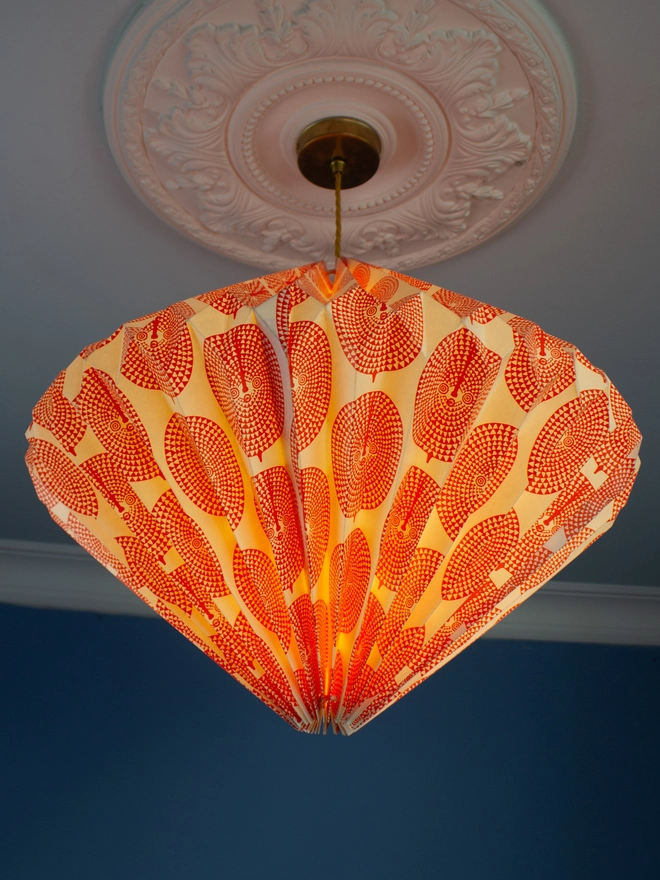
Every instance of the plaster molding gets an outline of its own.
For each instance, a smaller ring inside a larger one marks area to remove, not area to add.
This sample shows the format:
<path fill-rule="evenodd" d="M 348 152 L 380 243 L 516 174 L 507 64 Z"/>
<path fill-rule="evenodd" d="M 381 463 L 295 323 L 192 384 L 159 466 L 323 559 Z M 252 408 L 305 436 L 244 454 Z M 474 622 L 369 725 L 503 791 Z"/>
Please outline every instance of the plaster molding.
<path fill-rule="evenodd" d="M 533 0 L 310 0 L 301 6 L 282 0 L 155 0 L 139 14 L 119 41 L 108 72 L 104 93 L 104 113 L 110 147 L 121 171 L 142 200 L 176 229 L 216 252 L 273 271 L 306 261 L 331 257 L 332 247 L 332 195 L 303 180 L 295 165 L 295 136 L 311 120 L 335 113 L 358 116 L 376 127 L 383 143 L 382 165 L 373 180 L 345 194 L 344 252 L 397 269 L 409 269 L 450 257 L 477 245 L 514 221 L 546 189 L 565 156 L 575 123 L 575 83 L 568 53 L 556 27 Z"/>
<path fill-rule="evenodd" d="M 660 646 L 660 587 L 650 587 L 561 582 L 552 581 L 483 636 L 489 638 Z M 81 548 L 71 545 L 8 540 L 0 540 L 0 603 L 47 609 L 57 609 L 158 618 L 156 613 Z"/>

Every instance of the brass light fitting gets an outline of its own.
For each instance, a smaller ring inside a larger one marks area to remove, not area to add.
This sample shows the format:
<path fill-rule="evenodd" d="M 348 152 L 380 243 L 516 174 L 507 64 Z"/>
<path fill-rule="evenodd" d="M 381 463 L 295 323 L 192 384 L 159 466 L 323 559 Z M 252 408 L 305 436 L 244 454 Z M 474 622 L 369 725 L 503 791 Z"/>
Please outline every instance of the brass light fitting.
<path fill-rule="evenodd" d="M 380 157 L 381 143 L 377 132 L 368 124 L 360 120 L 348 117 L 328 117 L 311 124 L 300 133 L 296 145 L 298 165 L 300 171 L 306 179 L 318 186 L 329 189 L 335 189 L 335 171 L 339 164 L 336 160 L 342 160 L 344 164 L 341 168 L 341 189 L 348 189 L 361 185 L 370 179 L 378 169 Z"/>

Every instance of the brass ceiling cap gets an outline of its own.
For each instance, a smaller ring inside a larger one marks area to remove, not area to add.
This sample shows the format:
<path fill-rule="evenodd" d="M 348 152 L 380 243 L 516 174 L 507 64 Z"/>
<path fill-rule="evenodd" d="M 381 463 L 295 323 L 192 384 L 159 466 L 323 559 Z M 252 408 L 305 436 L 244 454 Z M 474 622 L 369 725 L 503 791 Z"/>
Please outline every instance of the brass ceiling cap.
<path fill-rule="evenodd" d="M 345 165 L 342 174 L 341 189 L 350 189 L 361 185 L 373 177 L 379 167 L 381 142 L 377 132 L 368 124 L 355 118 L 338 116 L 321 119 L 309 125 L 299 134 L 296 145 L 298 167 L 305 178 L 316 185 L 328 189 L 334 189 L 335 183 L 332 162 L 336 159 L 344 159 Z"/>

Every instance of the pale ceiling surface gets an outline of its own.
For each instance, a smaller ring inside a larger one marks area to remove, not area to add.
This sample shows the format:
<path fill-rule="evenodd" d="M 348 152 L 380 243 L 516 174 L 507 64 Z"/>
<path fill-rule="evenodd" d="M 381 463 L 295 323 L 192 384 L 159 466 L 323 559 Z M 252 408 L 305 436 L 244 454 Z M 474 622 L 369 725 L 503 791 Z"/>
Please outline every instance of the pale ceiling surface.
<path fill-rule="evenodd" d="M 102 73 L 113 42 L 129 15 L 142 5 L 126 0 L 68 0 L 36 5 L 9 0 L 3 4 L 2 73 L 2 222 L 3 406 L 0 538 L 69 542 L 34 496 L 22 459 L 31 407 L 55 376 L 84 345 L 108 335 L 124 321 L 201 292 L 261 274 L 258 270 L 216 256 L 183 239 L 155 218 L 131 193 L 115 166 L 105 144 L 99 101 Z M 548 331 L 577 344 L 595 364 L 605 369 L 631 405 L 644 436 L 642 471 L 630 501 L 613 530 L 571 566 L 569 580 L 660 586 L 656 496 L 660 496 L 660 372 L 658 355 L 660 250 L 660 189 L 657 158 L 660 133 L 660 65 L 657 60 L 660 6 L 649 0 L 629 6 L 613 0 L 552 0 L 546 4 L 562 28 L 574 52 L 582 96 L 576 136 L 563 170 L 547 194 L 518 224 L 480 248 L 446 262 L 416 271 L 418 276 L 536 320 Z"/>

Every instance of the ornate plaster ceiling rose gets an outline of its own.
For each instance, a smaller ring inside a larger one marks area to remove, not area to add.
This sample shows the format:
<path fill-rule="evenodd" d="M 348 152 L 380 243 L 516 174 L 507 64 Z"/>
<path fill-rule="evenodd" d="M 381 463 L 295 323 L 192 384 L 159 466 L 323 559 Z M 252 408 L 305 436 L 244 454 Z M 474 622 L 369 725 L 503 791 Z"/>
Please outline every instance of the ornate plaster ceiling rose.
<path fill-rule="evenodd" d="M 518 218 L 544 191 L 563 162 L 574 128 L 576 104 L 574 77 L 567 49 L 555 25 L 536 1 L 526 0 L 311 0 L 302 6 L 293 0 L 154 0 L 129 25 L 118 44 L 103 89 L 105 122 L 112 153 L 131 187 L 159 216 L 195 241 L 219 253 L 271 271 L 332 256 L 333 194 L 306 181 L 296 166 L 296 139 L 304 127 L 325 116 L 351 116 L 374 127 L 382 144 L 379 170 L 370 181 L 344 193 L 343 252 L 400 270 L 436 262 L 474 247 Z"/>

